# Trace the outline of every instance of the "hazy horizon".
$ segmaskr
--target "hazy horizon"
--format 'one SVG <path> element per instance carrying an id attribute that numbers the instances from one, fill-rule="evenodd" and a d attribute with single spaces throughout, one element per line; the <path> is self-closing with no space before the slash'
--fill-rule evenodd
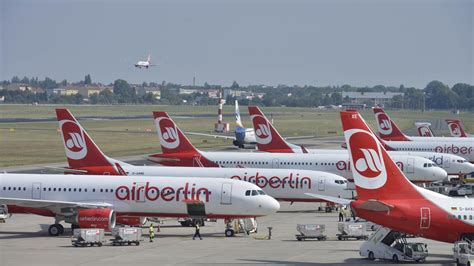
<path id="1" fill-rule="evenodd" d="M 163 81 L 189 85 L 195 76 L 197 85 L 207 83 L 230 86 L 235 79 L 240 85 L 289 85 L 340 86 L 346 84 L 358 87 L 380 85 L 424 88 L 429 81 L 438 80 L 451 86 L 459 82 L 474 84 L 473 24 L 474 0 L 435 1 L 419 0 L 354 1 L 344 0 L 250 1 L 218 0 L 192 1 L 117 1 L 1 0 L 0 5 L 1 12 L 0 31 L 0 80 L 9 80 L 13 77 L 49 77 L 59 81 L 66 79 L 70 82 L 83 81 L 85 74 L 90 74 L 93 82 L 110 83 L 119 78 L 135 83 Z M 145 59 L 149 52 L 157 66 L 147 70 L 132 67 L 136 61 Z"/>

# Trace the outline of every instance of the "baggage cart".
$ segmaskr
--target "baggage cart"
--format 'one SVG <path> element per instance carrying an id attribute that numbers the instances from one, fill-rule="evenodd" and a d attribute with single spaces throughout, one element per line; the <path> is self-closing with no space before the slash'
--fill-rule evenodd
<path id="1" fill-rule="evenodd" d="M 125 245 L 129 245 L 134 244 L 138 246 L 140 244 L 142 233 L 142 229 L 139 227 L 117 227 L 112 230 L 112 237 L 114 237 L 110 240 L 113 246 L 120 245 L 120 246 Z"/>
<path id="2" fill-rule="evenodd" d="M 366 229 L 366 223 L 356 222 L 342 222 L 338 223 L 338 231 L 341 233 L 336 234 L 338 240 L 348 240 L 349 238 L 353 238 L 358 240 L 362 239 L 367 240 L 369 235 Z"/>
<path id="3" fill-rule="evenodd" d="M 316 239 L 322 241 L 326 240 L 327 236 L 324 234 L 325 230 L 325 225 L 323 224 L 298 224 L 296 229 L 300 234 L 295 235 L 297 240 L 300 241 L 308 239 Z"/>
<path id="4" fill-rule="evenodd" d="M 82 228 L 73 230 L 72 245 L 76 247 L 84 247 L 90 245 L 91 247 L 95 245 L 100 246 L 101 248 L 104 237 L 104 229 L 88 228 Z"/>

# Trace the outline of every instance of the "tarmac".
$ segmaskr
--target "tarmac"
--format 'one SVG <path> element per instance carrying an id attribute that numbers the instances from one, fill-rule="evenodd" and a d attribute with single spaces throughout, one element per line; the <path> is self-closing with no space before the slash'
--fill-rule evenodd
<path id="1" fill-rule="evenodd" d="M 224 237 L 224 221 L 208 222 L 201 229 L 203 240 L 192 240 L 194 229 L 190 227 L 183 227 L 174 219 L 164 220 L 154 242 L 150 243 L 147 238 L 148 228 L 143 229 L 143 240 L 139 246 L 113 246 L 106 244 L 102 247 L 75 247 L 71 245 L 70 230 L 66 230 L 66 235 L 58 237 L 50 237 L 47 232 L 48 226 L 53 222 L 52 218 L 30 215 L 14 215 L 3 224 L 0 224 L 0 265 L 142 265 L 155 264 L 160 265 L 179 264 L 263 264 L 338 265 L 347 264 L 356 265 L 379 264 L 388 265 L 389 261 L 370 261 L 359 256 L 359 248 L 363 241 L 352 240 L 340 241 L 336 239 L 338 219 L 336 212 L 328 213 L 317 211 L 318 204 L 302 203 L 282 203 L 282 209 L 276 214 L 258 219 L 258 234 L 240 234 L 234 237 Z M 452 244 L 443 243 L 424 239 L 415 238 L 408 241 L 427 243 L 430 254 L 425 265 L 452 265 Z M 328 240 L 324 241 L 311 240 L 297 241 L 295 237 L 297 224 L 309 224 L 325 224 Z M 272 237 L 268 241 L 268 227 L 272 227 Z M 107 241 L 111 237 L 106 235 Z"/>

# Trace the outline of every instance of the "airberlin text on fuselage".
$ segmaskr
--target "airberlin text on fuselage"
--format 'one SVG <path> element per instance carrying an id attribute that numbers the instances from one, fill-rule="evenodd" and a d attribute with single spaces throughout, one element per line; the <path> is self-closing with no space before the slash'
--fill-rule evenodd
<path id="1" fill-rule="evenodd" d="M 468 155 L 466 154 L 471 154 L 473 150 L 473 147 L 460 146 L 460 147 L 453 144 L 454 145 L 449 145 L 439 146 L 435 147 L 435 152 L 440 153 L 444 153 L 461 154 Z"/>
<path id="2" fill-rule="evenodd" d="M 134 182 L 131 187 L 123 185 L 116 188 L 115 195 L 118 200 L 129 201 L 129 200 L 134 201 L 155 201 L 160 198 L 165 201 L 196 200 L 201 200 L 200 196 L 201 197 L 205 197 L 205 202 L 209 202 L 209 190 L 206 188 L 196 188 L 194 184 L 190 185 L 188 182 L 183 186 L 176 189 L 170 186 L 164 187 L 160 190 L 157 186 L 150 186 L 149 181 L 144 184 L 138 184 L 138 185 Z"/>
<path id="3" fill-rule="evenodd" d="M 288 184 L 289 188 L 296 189 L 303 189 L 304 185 L 306 185 L 308 189 L 311 189 L 311 177 L 300 177 L 298 172 L 294 177 L 292 172 L 287 176 L 282 178 L 277 176 L 267 177 L 260 175 L 257 171 L 256 175 L 248 176 L 246 172 L 243 177 L 236 175 L 232 176 L 231 179 L 235 179 L 249 182 L 255 184 L 261 188 L 264 188 L 268 186 L 272 188 L 285 188 L 285 185 Z"/>

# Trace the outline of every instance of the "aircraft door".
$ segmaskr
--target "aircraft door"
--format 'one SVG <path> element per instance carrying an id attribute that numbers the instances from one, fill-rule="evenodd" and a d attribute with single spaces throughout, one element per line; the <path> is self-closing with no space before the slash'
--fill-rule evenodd
<path id="1" fill-rule="evenodd" d="M 414 171 L 415 159 L 413 158 L 408 158 L 407 161 L 407 173 L 414 173 Z"/>
<path id="2" fill-rule="evenodd" d="M 420 229 L 429 229 L 430 227 L 431 216 L 430 215 L 430 208 L 426 207 L 421 207 L 420 210 Z"/>
<path id="3" fill-rule="evenodd" d="M 41 199 L 41 183 L 33 183 L 32 186 L 32 199 Z"/>
<path id="4" fill-rule="evenodd" d="M 222 184 L 221 197 L 221 204 L 225 205 L 229 205 L 232 204 L 232 184 L 230 183 L 224 183 Z"/>
<path id="5" fill-rule="evenodd" d="M 318 191 L 324 191 L 325 189 L 325 179 L 324 177 L 320 177 L 318 181 Z"/>
<path id="6" fill-rule="evenodd" d="M 272 168 L 274 169 L 278 169 L 279 167 L 279 159 L 273 159 L 272 162 Z"/>

